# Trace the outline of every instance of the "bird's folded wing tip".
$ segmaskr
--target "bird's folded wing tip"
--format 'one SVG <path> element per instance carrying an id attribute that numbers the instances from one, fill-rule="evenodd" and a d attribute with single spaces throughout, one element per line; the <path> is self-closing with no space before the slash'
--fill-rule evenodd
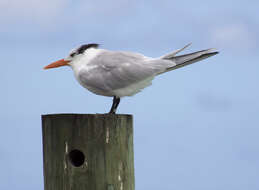
<path id="1" fill-rule="evenodd" d="M 219 53 L 219 51 L 215 48 L 211 48 L 207 50 L 210 52 L 213 53 Z"/>

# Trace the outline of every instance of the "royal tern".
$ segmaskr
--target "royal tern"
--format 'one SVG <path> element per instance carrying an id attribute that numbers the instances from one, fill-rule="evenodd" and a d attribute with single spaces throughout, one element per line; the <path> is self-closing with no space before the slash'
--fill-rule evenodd
<path id="1" fill-rule="evenodd" d="M 85 44 L 71 51 L 68 57 L 49 64 L 43 69 L 48 69 L 63 66 L 69 66 L 71 67 L 78 82 L 84 87 L 90 91 L 98 95 L 113 97 L 113 103 L 109 113 L 114 114 L 119 104 L 121 97 L 128 96 L 132 96 L 151 84 L 153 79 L 158 75 L 190 64 L 202 60 L 218 53 L 212 49 L 203 50 L 188 54 L 176 56 L 176 54 L 183 50 L 191 44 L 189 44 L 182 48 L 158 58 L 153 58 L 142 55 L 143 54 L 121 51 L 112 51 L 98 48 L 99 44 Z"/>

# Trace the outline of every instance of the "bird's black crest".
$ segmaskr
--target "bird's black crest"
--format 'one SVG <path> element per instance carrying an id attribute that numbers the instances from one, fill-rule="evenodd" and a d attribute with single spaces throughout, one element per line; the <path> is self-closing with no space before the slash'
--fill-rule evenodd
<path id="1" fill-rule="evenodd" d="M 91 43 L 92 44 L 87 44 L 80 46 L 77 50 L 77 54 L 81 54 L 85 52 L 84 51 L 90 48 L 98 48 L 99 44 Z"/>

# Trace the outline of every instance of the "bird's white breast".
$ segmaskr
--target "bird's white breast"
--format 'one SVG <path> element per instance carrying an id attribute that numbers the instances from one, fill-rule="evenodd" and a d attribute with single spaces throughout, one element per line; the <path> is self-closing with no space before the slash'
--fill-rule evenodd
<path id="1" fill-rule="evenodd" d="M 89 64 L 95 57 L 99 55 L 102 51 L 101 49 L 92 48 L 85 50 L 84 54 L 81 55 L 76 58 L 71 65 L 72 68 L 74 72 L 75 77 L 80 84 L 84 87 L 91 91 L 92 91 L 87 85 L 84 81 L 81 81 L 79 76 L 81 71 L 88 71 L 94 68 L 95 67 L 97 67 L 97 65 L 91 65 Z"/>

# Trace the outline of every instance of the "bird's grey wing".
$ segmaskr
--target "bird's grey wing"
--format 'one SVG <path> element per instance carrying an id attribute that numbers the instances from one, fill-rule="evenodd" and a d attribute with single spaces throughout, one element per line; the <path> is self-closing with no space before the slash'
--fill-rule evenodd
<path id="1" fill-rule="evenodd" d="M 93 59 L 89 64 L 90 70 L 82 70 L 80 74 L 80 80 L 83 80 L 89 86 L 102 90 L 109 91 L 118 89 L 126 87 L 137 82 L 139 82 L 155 75 L 165 70 L 170 65 L 161 63 L 161 59 L 158 64 L 153 60 L 142 55 L 128 52 L 122 52 L 104 51 Z M 169 63 L 172 67 L 172 61 L 163 61 Z"/>

